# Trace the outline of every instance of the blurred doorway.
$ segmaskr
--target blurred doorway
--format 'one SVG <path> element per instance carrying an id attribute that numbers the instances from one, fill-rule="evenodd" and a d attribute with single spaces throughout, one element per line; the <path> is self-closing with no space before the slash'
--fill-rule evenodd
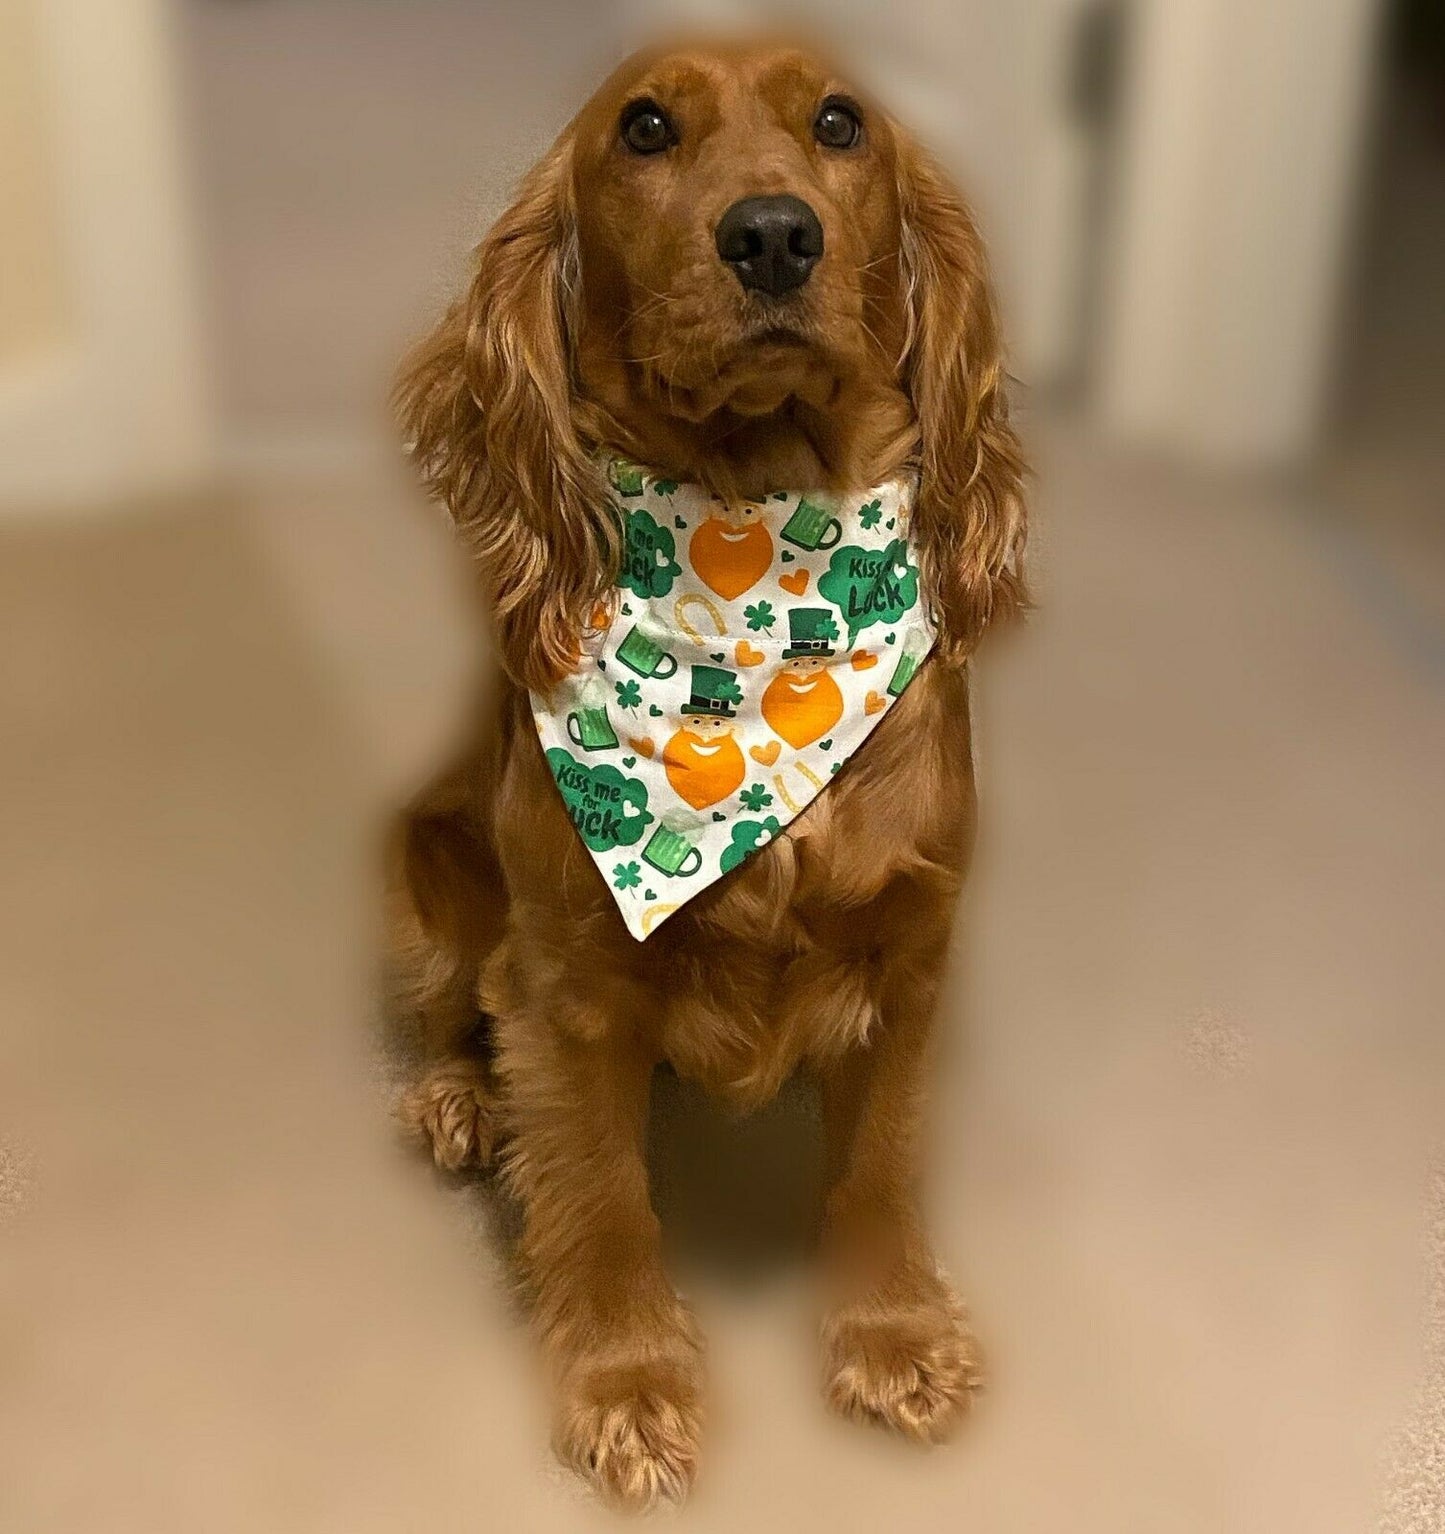
<path id="1" fill-rule="evenodd" d="M 1353 261 L 1324 447 L 1324 479 L 1334 508 L 1387 560 L 1397 596 L 1407 592 L 1419 613 L 1431 615 L 1437 637 L 1445 620 L 1445 435 L 1439 428 L 1445 405 L 1445 7 L 1436 0 L 1398 0 L 1391 5 L 1354 240 Z"/>
<path id="2" fill-rule="evenodd" d="M 1382 0 L 1132 0 L 1122 80 L 1120 139 L 1100 313 L 1096 403 L 1100 419 L 1110 430 L 1200 463 L 1238 468 L 1275 468 L 1305 459 L 1318 445 L 1336 336 L 1340 292 Z"/>
<path id="3" fill-rule="evenodd" d="M 1344 331 L 1331 411 L 1332 445 L 1337 453 L 1391 451 L 1415 458 L 1445 453 L 1438 420 L 1445 397 L 1445 7 L 1436 0 L 1396 0 L 1390 14 L 1355 239 L 1355 257 L 1346 306 L 1350 321 Z M 1433 511 L 1445 519 L 1445 502 L 1437 495 Z"/>
<path id="4" fill-rule="evenodd" d="M 0 202 L 5 238 L 0 264 L 0 508 L 114 503 L 136 492 L 187 483 L 204 471 L 208 455 L 208 424 L 175 106 L 170 7 L 165 0 L 14 0 L 0 8 Z"/>

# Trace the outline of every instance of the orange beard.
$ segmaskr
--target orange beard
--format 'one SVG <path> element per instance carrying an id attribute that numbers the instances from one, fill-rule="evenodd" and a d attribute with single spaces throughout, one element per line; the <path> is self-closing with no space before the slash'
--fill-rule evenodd
<path id="1" fill-rule="evenodd" d="M 719 517 L 711 517 L 702 523 L 692 537 L 689 548 L 690 561 L 699 578 L 723 600 L 733 600 L 755 585 L 770 567 L 773 555 L 772 539 L 766 527 L 757 522 L 738 528 Z"/>
<path id="2" fill-rule="evenodd" d="M 841 719 L 844 709 L 842 694 L 835 680 L 825 670 L 802 677 L 787 671 L 780 672 L 769 685 L 762 698 L 761 711 L 770 728 L 795 749 L 800 749 L 825 735 Z"/>
<path id="3" fill-rule="evenodd" d="M 729 734 L 711 744 L 690 733 L 684 725 L 668 742 L 663 757 L 668 780 L 675 792 L 695 809 L 705 808 L 727 797 L 740 787 L 746 774 L 746 765 L 736 740 Z"/>

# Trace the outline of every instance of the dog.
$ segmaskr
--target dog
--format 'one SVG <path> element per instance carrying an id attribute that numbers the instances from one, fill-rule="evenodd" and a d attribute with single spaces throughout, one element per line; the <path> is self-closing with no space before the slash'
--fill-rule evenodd
<path id="1" fill-rule="evenodd" d="M 390 875 L 392 965 L 426 1057 L 399 1110 L 447 1170 L 499 1162 L 522 1210 L 518 1258 L 555 1386 L 557 1452 L 615 1501 L 633 1506 L 684 1495 L 696 1471 L 704 1384 L 698 1329 L 664 1273 L 643 1153 L 650 1078 L 663 1061 L 746 1111 L 767 1101 L 795 1071 L 818 1080 L 829 1175 L 821 1250 L 831 1285 L 821 1339 L 826 1397 L 837 1410 L 932 1442 L 965 1412 L 980 1371 L 962 1308 L 933 1257 L 915 1198 L 927 1046 L 975 823 L 967 663 L 987 630 L 1024 608 L 1025 482 L 985 253 L 966 203 L 908 132 L 810 49 L 772 39 L 655 46 L 623 62 L 564 130 L 478 248 L 471 285 L 404 365 L 396 400 L 422 481 L 448 507 L 494 623 L 500 677 L 457 759 L 414 802 L 396 836 Z M 900 696 L 869 689 L 870 733 L 843 770 L 775 835 L 751 831 L 730 867 L 645 935 L 625 928 L 604 863 L 589 856 L 543 741 L 546 700 L 588 661 L 629 553 L 624 495 L 698 487 L 698 563 L 729 593 L 767 561 L 767 551 L 717 552 L 774 498 L 805 488 L 831 505 L 889 481 L 912 485 L 907 544 L 887 552 L 917 574 L 932 648 Z M 799 663 L 778 672 L 768 714 L 809 743 L 841 712 L 830 676 L 853 688 L 875 652 L 800 629 Z M 708 804 L 747 771 L 728 702 L 704 688 L 656 763 Z M 651 476 L 609 484 L 602 453 Z"/>

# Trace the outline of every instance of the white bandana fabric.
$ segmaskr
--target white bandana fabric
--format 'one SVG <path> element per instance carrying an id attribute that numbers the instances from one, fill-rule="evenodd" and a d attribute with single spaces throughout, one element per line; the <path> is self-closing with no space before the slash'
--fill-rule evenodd
<path id="1" fill-rule="evenodd" d="M 608 610 L 597 612 L 576 671 L 548 695 L 531 694 L 533 713 L 547 761 L 576 829 L 611 890 L 630 934 L 642 941 L 680 907 L 773 839 L 830 783 L 909 684 L 935 640 L 907 535 L 915 484 L 908 478 L 850 495 L 784 492 L 729 507 L 697 486 L 667 481 L 623 460 L 610 459 L 606 471 L 625 536 L 625 558 Z"/>

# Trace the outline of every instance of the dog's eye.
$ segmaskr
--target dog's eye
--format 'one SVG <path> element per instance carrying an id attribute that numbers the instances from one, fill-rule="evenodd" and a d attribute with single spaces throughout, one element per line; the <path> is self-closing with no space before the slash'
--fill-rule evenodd
<path id="1" fill-rule="evenodd" d="M 822 104 L 814 121 L 813 130 L 816 141 L 823 146 L 836 149 L 854 148 L 863 132 L 859 112 L 853 104 L 840 98 L 830 98 Z"/>
<path id="2" fill-rule="evenodd" d="M 675 133 L 665 113 L 652 101 L 644 100 L 632 104 L 624 111 L 620 125 L 622 138 L 629 148 L 638 154 L 647 155 L 655 154 L 669 147 L 675 140 Z"/>

